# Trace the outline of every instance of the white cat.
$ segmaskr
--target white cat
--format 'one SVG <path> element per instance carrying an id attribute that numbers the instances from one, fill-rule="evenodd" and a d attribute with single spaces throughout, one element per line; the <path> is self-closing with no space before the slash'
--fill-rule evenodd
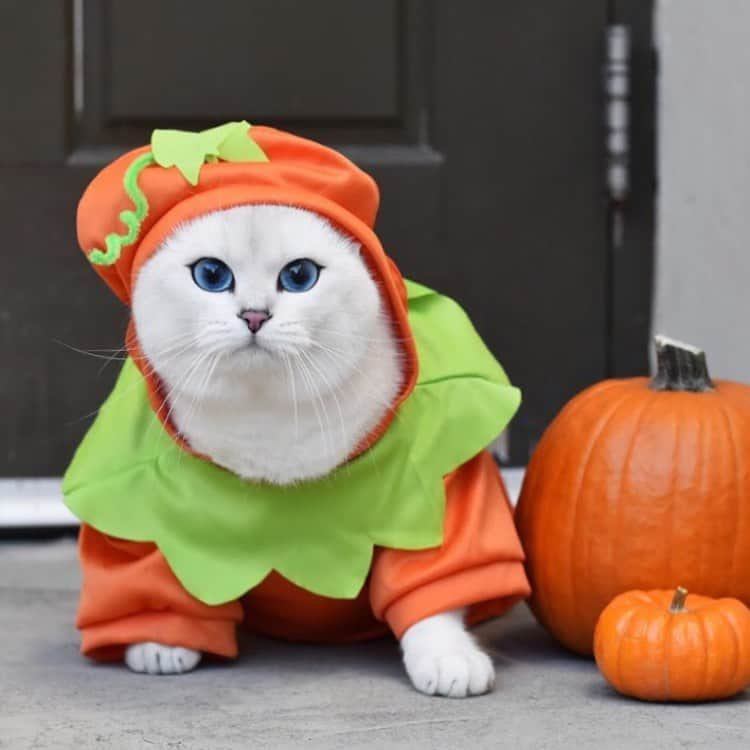
<path id="1" fill-rule="evenodd" d="M 393 335 L 377 287 L 360 256 L 359 247 L 317 214 L 302 209 L 275 205 L 247 205 L 208 214 L 178 228 L 144 266 L 134 282 L 133 315 L 142 351 L 166 388 L 170 420 L 194 450 L 245 479 L 286 485 L 323 476 L 345 462 L 360 442 L 378 425 L 402 389 L 400 348 Z M 465 630 L 462 609 L 425 618 L 408 629 L 401 639 L 405 669 L 420 692 L 459 697 L 487 692 L 495 682 L 492 662 Z M 152 643 L 129 645 L 125 661 L 132 670 L 154 674 L 181 673 L 192 669 L 200 662 L 200 652 Z M 292 293 L 314 288 L 316 293 Z"/>

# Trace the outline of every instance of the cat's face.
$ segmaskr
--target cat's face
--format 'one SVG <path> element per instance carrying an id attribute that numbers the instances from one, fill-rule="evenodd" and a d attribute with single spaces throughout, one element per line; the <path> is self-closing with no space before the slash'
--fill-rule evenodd
<path id="1" fill-rule="evenodd" d="M 211 213 L 179 227 L 143 266 L 134 286 L 133 313 L 138 339 L 147 361 L 168 384 L 195 390 L 208 379 L 232 379 L 251 378 L 256 382 L 274 383 L 293 367 L 307 371 L 320 391 L 332 390 L 351 377 L 364 357 L 379 314 L 383 314 L 378 290 L 359 254 L 359 246 L 315 213 L 287 206 L 251 205 Z"/>

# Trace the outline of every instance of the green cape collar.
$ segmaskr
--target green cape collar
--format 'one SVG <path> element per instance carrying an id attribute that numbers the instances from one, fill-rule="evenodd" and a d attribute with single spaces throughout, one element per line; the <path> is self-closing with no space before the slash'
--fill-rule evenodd
<path id="1" fill-rule="evenodd" d="M 520 395 L 480 339 L 465 314 L 455 302 L 417 284 L 407 283 L 410 321 L 419 357 L 419 378 L 413 393 L 404 401 L 384 436 L 364 453 L 322 479 L 285 487 L 244 481 L 232 473 L 182 450 L 168 435 L 149 406 L 144 379 L 131 361 L 126 362 L 116 385 L 78 449 L 63 481 L 65 503 L 80 519 L 104 533 L 127 540 L 155 542 L 183 586 L 198 599 L 212 606 L 236 599 L 259 583 L 273 570 L 309 592 L 335 598 L 355 598 L 369 574 L 374 545 L 399 549 L 426 549 L 442 543 L 445 499 L 443 477 L 484 449 L 504 428 L 520 404 Z"/>

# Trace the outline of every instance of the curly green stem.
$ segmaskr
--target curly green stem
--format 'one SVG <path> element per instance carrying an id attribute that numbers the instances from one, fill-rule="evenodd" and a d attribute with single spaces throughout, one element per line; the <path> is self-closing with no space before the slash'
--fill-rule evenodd
<path id="1" fill-rule="evenodd" d="M 128 230 L 126 234 L 111 233 L 105 237 L 105 251 L 95 248 L 89 252 L 88 257 L 92 264 L 109 266 L 117 262 L 120 257 L 123 248 L 134 243 L 138 236 L 141 225 L 148 213 L 148 201 L 138 185 L 138 179 L 142 171 L 148 166 L 155 163 L 153 154 L 149 151 L 136 158 L 129 166 L 124 177 L 124 186 L 128 196 L 134 204 L 134 210 L 126 210 L 120 213 L 119 217 Z"/>

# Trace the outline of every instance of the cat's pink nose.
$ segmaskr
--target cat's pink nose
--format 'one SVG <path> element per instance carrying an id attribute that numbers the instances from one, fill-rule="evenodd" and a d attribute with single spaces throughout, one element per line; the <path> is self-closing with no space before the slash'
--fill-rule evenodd
<path id="1" fill-rule="evenodd" d="M 248 309 L 239 314 L 239 317 L 246 321 L 249 330 L 253 333 L 257 333 L 265 322 L 271 317 L 270 313 L 266 310 Z"/>

